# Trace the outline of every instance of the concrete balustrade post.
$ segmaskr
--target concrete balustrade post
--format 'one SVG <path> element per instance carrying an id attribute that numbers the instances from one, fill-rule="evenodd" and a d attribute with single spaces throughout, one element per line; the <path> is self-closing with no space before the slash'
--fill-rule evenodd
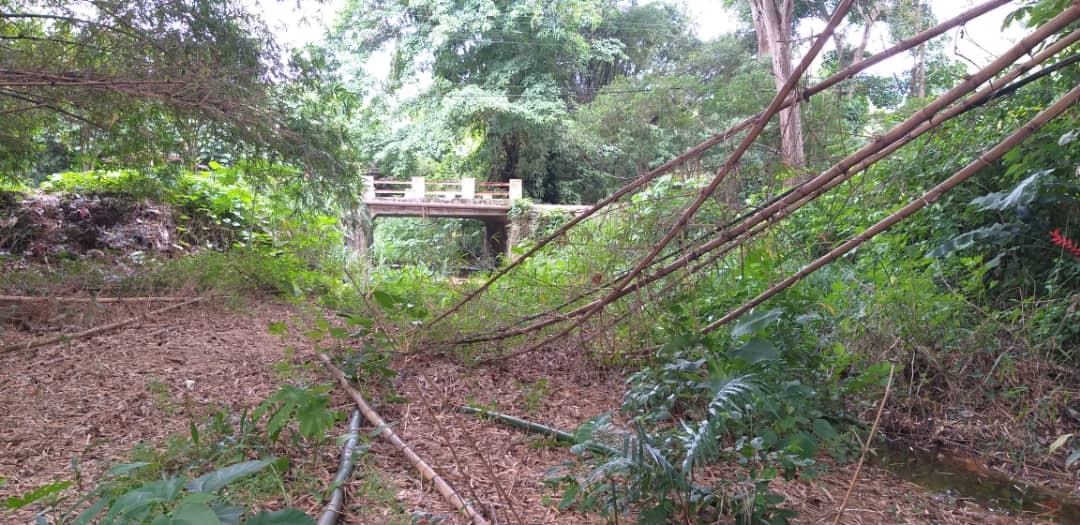
<path id="1" fill-rule="evenodd" d="M 406 193 L 405 197 L 409 199 L 424 199 L 426 195 L 426 190 L 425 177 L 412 177 L 410 190 Z"/>
<path id="2" fill-rule="evenodd" d="M 460 198 L 465 199 L 475 199 L 476 178 L 463 178 L 461 181 L 461 187 Z"/>
<path id="3" fill-rule="evenodd" d="M 376 198 L 375 187 L 375 177 L 366 175 L 361 177 L 362 181 L 362 199 L 367 200 Z"/>

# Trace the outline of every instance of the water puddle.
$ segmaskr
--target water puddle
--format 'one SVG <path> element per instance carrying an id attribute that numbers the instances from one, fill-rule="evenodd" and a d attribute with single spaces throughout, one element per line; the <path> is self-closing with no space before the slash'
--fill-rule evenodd
<path id="1" fill-rule="evenodd" d="M 1070 487 L 1063 487 L 1059 490 L 1025 485 L 1001 473 L 990 470 L 974 459 L 936 451 L 892 444 L 878 450 L 877 464 L 904 479 L 950 498 L 970 501 L 990 510 L 1016 516 L 1027 515 L 1066 524 L 1080 524 L 1080 500 L 1069 496 Z"/>

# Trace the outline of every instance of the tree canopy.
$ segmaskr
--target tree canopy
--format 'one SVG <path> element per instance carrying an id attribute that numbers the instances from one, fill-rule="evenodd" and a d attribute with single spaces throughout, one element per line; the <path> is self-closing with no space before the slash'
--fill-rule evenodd
<path id="1" fill-rule="evenodd" d="M 0 3 L 0 47 L 5 55 L 0 73 L 0 114 L 6 115 L 0 130 L 4 145 L 0 158 L 10 173 L 42 171 L 38 156 L 52 151 L 63 162 L 93 166 L 107 158 L 130 164 L 137 159 L 160 163 L 174 157 L 188 163 L 202 157 L 240 156 L 289 159 L 323 174 L 341 174 L 343 166 L 342 144 L 344 136 L 331 129 L 317 129 L 300 117 L 305 102 L 301 94 L 317 84 L 316 79 L 303 77 L 302 63 L 285 61 L 266 24 L 235 1 L 217 0 L 128 2 L 112 0 L 8 0 Z"/>

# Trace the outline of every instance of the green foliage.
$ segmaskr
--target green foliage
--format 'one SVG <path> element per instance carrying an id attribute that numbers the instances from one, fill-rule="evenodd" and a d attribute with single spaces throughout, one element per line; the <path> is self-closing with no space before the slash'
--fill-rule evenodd
<path id="1" fill-rule="evenodd" d="M 476 264 L 483 256 L 484 225 L 478 221 L 455 219 L 382 218 L 375 229 L 374 251 L 373 256 L 378 265 L 390 264 L 420 266 L 426 266 L 440 273 L 452 273 L 459 267 Z"/>
<path id="2" fill-rule="evenodd" d="M 190 480 L 181 475 L 143 483 L 129 481 L 126 477 L 154 465 L 144 462 L 122 464 L 112 468 L 102 483 L 74 504 L 69 513 L 59 513 L 56 522 L 81 525 L 93 522 L 113 524 L 169 523 L 174 524 L 279 523 L 283 525 L 313 524 L 315 520 L 295 508 L 273 512 L 261 511 L 242 520 L 247 508 L 230 504 L 222 492 L 227 486 L 243 478 L 254 475 L 281 462 L 273 457 L 267 459 L 237 463 Z"/>
<path id="3" fill-rule="evenodd" d="M 297 58 L 286 64 L 268 26 L 245 7 L 225 0 L 201 0 L 196 2 L 91 0 L 60 2 L 52 0 L 9 0 L 1 5 L 0 35 L 4 37 L 7 66 L 0 80 L 6 87 L 0 98 L 0 108 L 7 117 L 0 127 L 5 147 L 0 153 L 4 177 L 34 178 L 67 169 L 175 161 L 188 166 L 209 158 L 286 159 L 315 173 L 318 180 L 350 179 L 344 164 L 347 135 L 321 117 L 336 111 L 348 112 L 351 108 L 340 96 L 333 96 L 333 80 L 313 73 L 310 59 Z M 320 101 L 322 112 L 312 111 L 312 100 Z"/>
<path id="4" fill-rule="evenodd" d="M 252 414 L 252 419 L 258 421 L 265 415 L 270 416 L 265 426 L 271 441 L 277 441 L 285 428 L 295 420 L 298 424 L 300 435 L 316 442 L 324 440 L 328 432 L 333 426 L 335 421 L 344 418 L 343 414 L 329 410 L 329 397 L 327 393 L 332 389 L 332 385 L 320 385 L 307 388 L 297 388 L 290 385 L 283 385 L 280 390 L 262 403 Z"/>

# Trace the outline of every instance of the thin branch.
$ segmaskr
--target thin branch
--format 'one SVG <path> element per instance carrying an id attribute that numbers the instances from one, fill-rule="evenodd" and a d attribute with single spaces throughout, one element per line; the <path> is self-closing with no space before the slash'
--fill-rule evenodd
<path id="1" fill-rule="evenodd" d="M 195 299 L 172 305 L 130 318 L 80 332 L 47 337 L 0 346 L 0 354 L 18 350 L 27 350 L 63 341 L 85 338 L 119 328 L 187 305 L 202 301 L 203 296 Z"/>

